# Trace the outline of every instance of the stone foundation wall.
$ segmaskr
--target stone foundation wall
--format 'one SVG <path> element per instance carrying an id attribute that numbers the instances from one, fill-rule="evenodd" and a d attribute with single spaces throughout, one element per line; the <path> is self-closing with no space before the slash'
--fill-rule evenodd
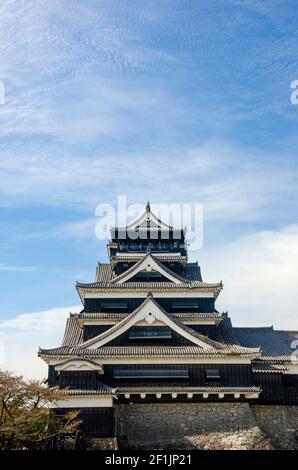
<path id="1" fill-rule="evenodd" d="M 273 449 L 270 441 L 257 424 L 248 403 L 180 403 L 136 404 L 116 404 L 115 419 L 116 433 L 121 449 L 175 449 L 179 450 L 186 449 L 266 449 Z"/>
<path id="2" fill-rule="evenodd" d="M 246 403 L 159 403 L 143 404 L 136 403 L 132 404 L 115 404 L 115 430 L 117 438 L 84 438 L 84 447 L 90 449 L 107 449 L 114 450 L 118 449 L 118 440 L 120 449 L 171 449 L 176 450 L 191 449 L 240 450 L 257 449 L 268 450 L 275 449 L 298 450 L 298 406 L 272 405 L 250 405 Z"/>
<path id="3" fill-rule="evenodd" d="M 298 450 L 298 406 L 280 405 L 252 405 L 251 408 L 252 413 L 256 422 L 260 428 L 270 439 L 273 445 L 277 449 L 294 450 Z"/>

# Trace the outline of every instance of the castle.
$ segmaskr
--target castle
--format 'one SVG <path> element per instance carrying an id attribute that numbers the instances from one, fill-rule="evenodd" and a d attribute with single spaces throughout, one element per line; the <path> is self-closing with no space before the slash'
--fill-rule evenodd
<path id="1" fill-rule="evenodd" d="M 233 448 L 235 439 L 245 443 L 243 448 L 271 448 L 274 430 L 270 441 L 269 420 L 277 413 L 279 423 L 281 410 L 294 420 L 293 426 L 297 431 L 298 377 L 298 365 L 293 362 L 291 345 L 298 337 L 297 332 L 255 327 L 248 328 L 234 327 L 228 315 L 217 310 L 215 302 L 223 287 L 221 282 L 203 282 L 198 262 L 188 262 L 188 253 L 184 230 L 176 230 L 159 220 L 152 211 L 148 202 L 145 212 L 135 221 L 126 227 L 111 228 L 112 236 L 108 246 L 109 263 L 98 263 L 95 281 L 90 283 L 77 283 L 76 287 L 83 306 L 81 313 L 71 314 L 67 321 L 62 345 L 52 349 L 40 349 L 39 355 L 48 365 L 48 386 L 65 388 L 65 399 L 57 404 L 57 412 L 62 413 L 70 409 L 79 409 L 82 422 L 82 429 L 85 436 L 99 441 L 117 438 L 123 448 L 151 448 L 155 446 L 190 448 Z M 218 443 L 225 435 L 231 436 L 223 447 Z M 241 432 L 249 429 L 254 429 L 252 436 Z"/>

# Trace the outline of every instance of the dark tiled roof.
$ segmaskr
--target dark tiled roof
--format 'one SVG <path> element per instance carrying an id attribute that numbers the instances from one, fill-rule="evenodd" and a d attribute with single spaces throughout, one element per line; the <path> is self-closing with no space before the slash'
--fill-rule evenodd
<path id="1" fill-rule="evenodd" d="M 99 263 L 96 270 L 96 282 L 104 283 L 108 283 L 116 277 L 109 263 Z M 193 281 L 198 281 L 202 282 L 202 278 L 201 274 L 200 265 L 199 267 L 196 261 L 192 263 L 186 263 L 185 270 L 183 276 L 186 280 Z M 161 259 L 154 257 L 154 259 L 160 263 L 164 269 L 168 269 L 163 264 Z M 133 261 L 139 262 L 141 258 L 138 258 Z M 141 260 L 145 259 L 143 257 Z M 173 272 L 169 270 L 171 273 Z M 175 273 L 172 274 L 175 275 Z"/>
<path id="2" fill-rule="evenodd" d="M 184 291 L 188 289 L 198 288 L 202 290 L 211 291 L 215 291 L 219 293 L 222 288 L 222 283 L 208 283 L 200 281 L 190 281 L 186 283 L 182 283 L 177 284 L 172 282 L 128 282 L 120 284 L 116 284 L 109 282 L 103 282 L 83 283 L 77 282 L 76 286 L 78 290 L 79 289 L 108 289 L 112 291 L 120 290 L 130 290 L 134 291 L 138 289 L 145 291 L 154 290 L 180 290 Z"/>
<path id="3" fill-rule="evenodd" d="M 152 251 L 153 256 L 160 260 L 162 262 L 178 262 L 184 264 L 182 265 L 186 264 L 187 260 L 187 256 L 176 256 L 173 254 L 164 254 L 164 255 L 153 250 Z M 137 253 L 134 255 L 126 256 L 122 254 L 117 254 L 119 255 L 111 257 L 111 262 L 114 264 L 119 262 L 128 263 L 134 263 L 138 262 L 140 258 L 144 256 L 144 252 L 140 252 L 138 255 Z"/>
<path id="4" fill-rule="evenodd" d="M 174 312 L 176 313 L 171 313 L 171 317 L 174 317 L 183 321 L 192 320 L 197 320 L 220 319 L 223 317 L 223 313 L 213 312 Z M 79 313 L 78 318 L 86 319 L 103 320 L 115 320 L 115 321 L 123 319 L 129 315 L 129 313 L 117 312 L 84 312 L 80 314 Z"/>
<path id="5" fill-rule="evenodd" d="M 290 357 L 294 350 L 290 347 L 293 341 L 298 339 L 298 332 L 292 331 L 284 331 L 274 330 L 273 327 L 250 327 L 244 328 L 236 327 L 232 329 L 240 344 L 247 347 L 255 347 L 260 346 L 262 350 L 262 359 L 273 361 L 289 361 Z"/>
<path id="6" fill-rule="evenodd" d="M 241 346 L 241 345 L 238 340 L 234 333 L 234 329 L 232 325 L 231 321 L 229 317 L 223 316 L 222 320 L 218 325 L 216 328 L 212 328 L 207 334 L 214 340 L 221 343 L 228 345 L 236 345 Z"/>
<path id="7" fill-rule="evenodd" d="M 229 318 L 224 317 L 218 326 L 211 331 L 213 331 L 212 338 L 204 335 L 196 331 L 181 322 L 181 318 L 167 313 L 152 297 L 148 297 L 135 311 L 125 317 L 106 331 L 87 341 L 82 342 L 82 329 L 79 324 L 79 316 L 71 316 L 67 324 L 65 338 L 61 347 L 48 350 L 42 350 L 39 355 L 60 355 L 77 354 L 81 356 L 85 353 L 93 356 L 95 351 L 88 348 L 97 341 L 109 336 L 113 331 L 117 331 L 120 327 L 126 324 L 140 309 L 144 304 L 150 300 L 173 322 L 180 328 L 187 333 L 205 343 L 207 347 L 204 350 L 201 346 L 189 347 L 142 347 L 138 346 L 132 347 L 114 347 L 101 346 L 97 351 L 98 357 L 110 355 L 126 355 L 131 356 L 158 355 L 163 354 L 167 356 L 170 354 L 188 354 L 201 356 L 212 355 L 242 355 L 254 357 L 258 357 L 260 353 L 258 346 L 247 346 L 239 342 L 232 326 Z"/>
<path id="8" fill-rule="evenodd" d="M 142 214 L 135 220 L 125 226 L 111 227 L 111 232 L 112 232 L 116 229 L 119 231 L 125 231 L 129 228 L 136 227 L 143 227 L 147 229 L 150 228 L 157 228 L 161 230 L 167 229 L 173 230 L 175 229 L 171 226 L 163 222 L 151 211 L 149 202 L 148 202 L 146 207 L 146 211 Z"/>
<path id="9" fill-rule="evenodd" d="M 198 266 L 197 262 L 193 263 L 187 263 L 186 267 L 185 268 L 185 272 L 184 274 L 185 278 L 191 281 L 201 281 L 202 283 L 202 278 L 201 273 L 200 266 Z"/>
<path id="10" fill-rule="evenodd" d="M 277 364 L 267 363 L 263 361 L 254 361 L 252 365 L 253 372 L 258 373 L 282 373 L 287 371 L 287 367 L 286 367 L 282 364 Z"/>
<path id="11" fill-rule="evenodd" d="M 86 341 L 79 346 L 82 348 L 87 348 L 99 341 L 110 336 L 110 334 L 119 330 L 135 317 L 140 310 L 144 307 L 146 303 L 151 302 L 155 304 L 155 305 L 167 318 L 181 329 L 192 337 L 202 341 L 208 348 L 207 349 L 221 351 L 227 354 L 240 354 L 245 353 L 256 354 L 260 353 L 258 349 L 249 349 L 241 346 L 236 342 L 237 344 L 231 343 L 232 337 L 228 337 L 229 342 L 217 342 L 205 336 L 182 323 L 181 321 L 167 313 L 152 297 L 147 297 L 145 301 L 133 312 L 121 321 L 97 336 Z"/>
<path id="12" fill-rule="evenodd" d="M 204 320 L 211 319 L 221 319 L 223 318 L 223 314 L 218 312 L 174 312 L 176 313 L 171 313 L 172 316 L 176 318 L 184 321 L 189 320 L 200 320 L 200 319 Z"/>
<path id="13" fill-rule="evenodd" d="M 205 393 L 249 393 L 251 392 L 256 393 L 260 393 L 260 387 L 254 387 L 256 386 L 248 387 L 219 387 L 209 386 L 203 387 L 187 386 L 164 386 L 160 387 L 157 385 L 152 384 L 151 386 L 143 387 L 134 386 L 118 387 L 117 392 L 118 394 L 129 393 L 156 393 L 160 392 L 167 393 L 196 393 L 200 394 Z"/>
<path id="14" fill-rule="evenodd" d="M 129 313 L 117 312 L 104 312 L 100 311 L 102 312 L 83 312 L 79 314 L 79 318 L 86 320 L 109 320 L 116 321 L 121 320 L 129 315 Z"/>
<path id="15" fill-rule="evenodd" d="M 68 396 L 78 396 L 103 395 L 114 395 L 116 391 L 116 390 L 102 383 L 99 383 L 96 389 L 69 389 L 65 390 L 65 394 Z"/>
<path id="16" fill-rule="evenodd" d="M 222 344 L 216 344 L 207 338 L 188 327 L 173 317 L 169 314 L 155 301 L 153 297 L 147 297 L 142 304 L 138 307 L 130 314 L 121 321 L 114 325 L 110 328 L 102 333 L 93 338 L 90 339 L 82 344 L 82 347 L 90 346 L 98 341 L 107 337 L 112 333 L 117 331 L 126 324 L 137 315 L 137 314 L 148 302 L 152 302 L 158 309 L 158 310 L 162 311 L 164 315 L 177 325 L 181 329 L 194 337 L 199 339 L 213 348 L 216 347 L 222 348 Z"/>
<path id="17" fill-rule="evenodd" d="M 75 316 L 71 316 L 67 319 L 65 328 L 64 337 L 62 342 L 62 346 L 72 346 L 76 345 L 82 341 L 83 335 L 83 329 L 79 322 L 77 317 Z"/>
<path id="18" fill-rule="evenodd" d="M 110 264 L 106 263 L 99 263 L 96 270 L 96 282 L 102 282 L 106 283 L 113 279 L 115 276 Z"/>
<path id="19" fill-rule="evenodd" d="M 136 268 L 137 268 L 142 265 L 143 262 L 148 258 L 153 260 L 161 270 L 163 270 L 168 274 L 173 277 L 177 280 L 181 282 L 189 282 L 189 280 L 184 277 L 177 274 L 170 269 L 165 265 L 157 258 L 150 253 L 147 253 L 144 257 L 140 258 L 140 260 L 128 269 L 113 279 L 111 282 L 115 282 L 115 283 L 124 278 L 129 274 L 134 272 Z"/>
<path id="20" fill-rule="evenodd" d="M 227 350 L 205 349 L 198 346 L 171 346 L 167 347 L 161 346 L 148 347 L 136 346 L 103 346 L 97 349 L 85 349 L 65 346 L 51 349 L 40 349 L 38 354 L 41 356 L 72 356 L 104 358 L 108 357 L 119 358 L 125 357 L 136 358 L 148 358 L 156 357 L 160 358 L 167 357 L 188 357 L 198 359 L 201 357 L 212 357 L 227 355 Z M 241 350 L 241 356 L 255 357 L 258 350 L 252 354 L 252 349 Z M 230 352 L 229 355 L 236 355 L 236 352 Z"/>

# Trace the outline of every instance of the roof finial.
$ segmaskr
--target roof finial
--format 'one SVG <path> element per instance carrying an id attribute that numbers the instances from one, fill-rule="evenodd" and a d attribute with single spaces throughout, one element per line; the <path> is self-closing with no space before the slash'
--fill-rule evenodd
<path id="1" fill-rule="evenodd" d="M 149 212 L 150 212 L 150 202 L 148 198 L 146 206 L 146 211 Z"/>

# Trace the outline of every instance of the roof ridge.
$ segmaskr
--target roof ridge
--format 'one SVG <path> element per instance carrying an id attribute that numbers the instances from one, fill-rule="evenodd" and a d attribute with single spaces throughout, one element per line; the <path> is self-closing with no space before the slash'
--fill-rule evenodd
<path id="1" fill-rule="evenodd" d="M 190 334 L 195 337 L 215 348 L 223 349 L 222 348 L 223 346 L 219 343 L 213 340 L 211 340 L 207 337 L 194 330 L 181 322 L 181 321 L 176 318 L 172 317 L 172 315 L 167 312 L 153 297 L 152 300 L 163 313 L 172 321 L 178 326 L 182 329 Z"/>
<path id="2" fill-rule="evenodd" d="M 79 319 L 77 315 L 71 315 L 70 313 L 70 315 L 67 319 L 66 323 L 63 337 L 61 345 L 61 347 L 67 346 L 71 346 L 73 343 L 78 344 L 78 343 L 82 337 L 83 329 L 79 321 Z"/>
<path id="3" fill-rule="evenodd" d="M 93 338 L 90 339 L 80 344 L 80 348 L 91 345 L 95 343 L 99 340 L 104 338 L 109 335 L 115 331 L 119 330 L 122 326 L 129 322 L 147 303 L 151 301 L 166 317 L 184 331 L 196 338 L 215 349 L 220 349 L 224 348 L 224 346 L 208 338 L 185 325 L 177 319 L 173 317 L 156 301 L 150 294 L 132 313 L 119 322 L 112 326 L 112 327 Z"/>
<path id="4" fill-rule="evenodd" d="M 211 283 L 203 281 L 198 281 L 186 280 L 186 282 L 180 284 L 207 287 L 222 287 L 222 282 L 217 282 Z M 88 283 L 84 283 L 77 281 L 76 284 L 77 287 L 97 287 L 94 285 L 98 285 L 102 286 L 107 287 L 115 286 L 115 283 L 110 281 L 106 282 L 102 281 L 97 281 Z M 169 285 L 173 285 L 173 283 L 169 281 L 170 282 L 147 282 L 137 281 L 135 282 L 130 282 L 130 285 L 136 285 L 134 284 L 145 286 L 145 285 L 152 286 L 152 285 L 157 286 L 155 285 L 161 286 L 161 287 L 165 285 L 168 287 Z M 124 285 L 122 284 L 116 284 L 116 288 L 117 286 L 119 287 Z M 179 287 L 179 284 L 174 284 L 174 287 Z"/>
<path id="5" fill-rule="evenodd" d="M 139 311 L 149 302 L 151 302 L 175 325 L 183 331 L 195 339 L 197 339 L 214 350 L 225 350 L 229 353 L 235 353 L 243 351 L 250 349 L 251 352 L 259 350 L 259 348 L 245 348 L 239 344 L 233 344 L 227 345 L 218 341 L 213 340 L 206 336 L 194 330 L 190 327 L 182 323 L 178 318 L 174 317 L 169 313 L 156 301 L 154 297 L 148 296 L 133 312 L 107 330 L 92 338 L 91 338 L 77 346 L 81 349 L 84 349 L 109 336 L 118 330 L 136 316 Z M 202 347 L 204 350 L 204 346 L 199 346 Z"/>
<path id="6" fill-rule="evenodd" d="M 225 351 L 212 348 L 204 349 L 197 345 L 187 346 L 145 346 L 141 347 L 137 346 L 105 346 L 105 345 L 97 349 L 81 349 L 78 347 L 72 347 L 68 346 L 48 349 L 39 349 L 38 356 L 67 356 L 73 354 L 84 357 L 100 357 L 108 355 L 109 357 L 111 355 L 115 357 L 126 355 L 135 357 L 156 355 L 158 357 L 172 355 L 189 355 L 197 358 L 201 356 L 206 357 L 213 357 L 225 355 Z M 255 356 L 256 353 L 259 353 L 259 348 L 242 348 L 237 352 L 243 357 L 250 357 Z M 280 360 L 284 361 L 284 358 L 276 358 L 271 358 L 276 362 Z M 265 358 L 258 357 L 259 361 Z M 227 351 L 231 354 L 236 354 L 235 353 Z"/>
<path id="7" fill-rule="evenodd" d="M 148 205 L 146 205 L 145 211 L 141 214 L 134 220 L 129 223 L 125 226 L 111 226 L 110 229 L 112 231 L 116 229 L 121 230 L 128 229 L 135 226 L 140 226 L 141 223 L 148 220 L 148 214 L 151 221 L 153 218 L 153 222 L 157 225 L 157 227 L 161 229 L 174 230 L 173 226 L 167 224 L 160 219 L 156 215 L 151 209 L 150 204 L 149 207 L 149 211 L 148 209 Z"/>
<path id="8" fill-rule="evenodd" d="M 87 340 L 80 344 L 80 348 L 84 347 L 87 345 L 91 345 L 100 339 L 101 339 L 107 336 L 121 328 L 121 326 L 126 324 L 129 320 L 135 316 L 146 303 L 153 300 L 153 297 L 149 296 L 132 312 L 126 317 L 124 319 L 117 323 L 107 330 L 94 337 Z"/>

